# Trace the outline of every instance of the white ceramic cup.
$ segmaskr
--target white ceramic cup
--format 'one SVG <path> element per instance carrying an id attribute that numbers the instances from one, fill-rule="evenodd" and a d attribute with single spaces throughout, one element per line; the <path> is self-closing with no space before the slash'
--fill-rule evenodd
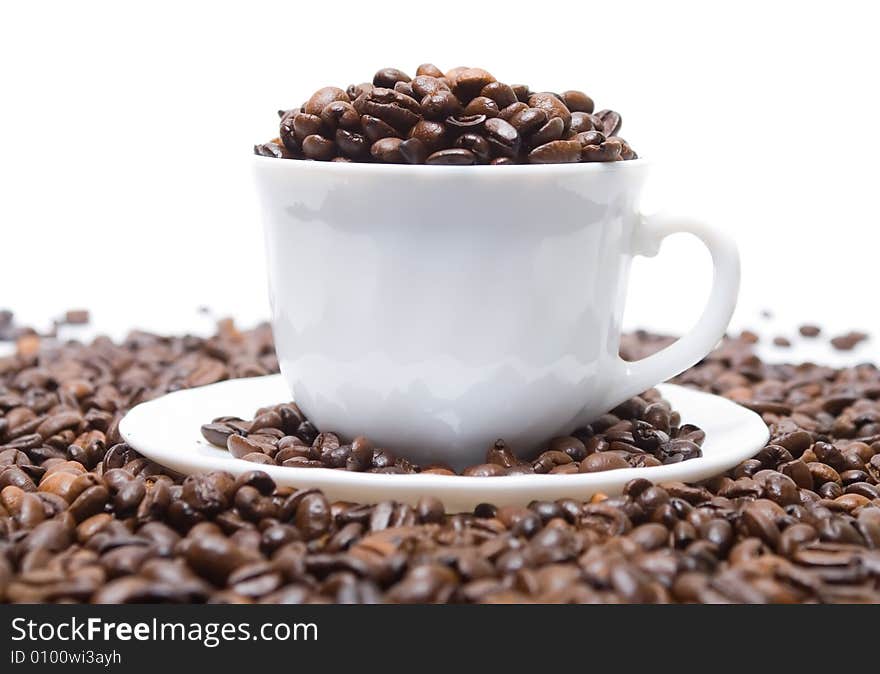
<path id="1" fill-rule="evenodd" d="M 481 462 L 489 444 L 502 437 L 518 454 L 538 449 L 550 437 L 571 432 L 630 397 L 685 370 L 706 355 L 723 335 L 735 305 L 739 282 L 739 257 L 734 243 L 723 232 L 692 219 L 641 215 L 637 205 L 647 169 L 644 159 L 603 164 L 439 167 L 312 162 L 255 157 L 257 184 L 263 210 L 274 332 L 281 369 L 296 402 L 319 429 L 331 430 L 349 439 L 362 433 L 379 445 L 423 464 L 442 462 L 457 467 Z M 663 238 L 675 232 L 692 232 L 710 249 L 714 265 L 714 279 L 707 307 L 694 328 L 672 345 L 639 362 L 624 362 L 618 354 L 622 317 L 632 256 L 656 254 Z"/>

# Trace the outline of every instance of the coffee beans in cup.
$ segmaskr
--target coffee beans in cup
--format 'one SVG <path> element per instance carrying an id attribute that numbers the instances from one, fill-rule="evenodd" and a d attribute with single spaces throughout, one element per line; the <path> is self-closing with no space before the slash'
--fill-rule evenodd
<path id="1" fill-rule="evenodd" d="M 395 68 L 384 68 L 375 73 L 371 81 L 342 87 L 328 86 L 320 89 L 298 108 L 280 110 L 279 134 L 269 142 L 254 146 L 255 154 L 266 157 L 343 162 L 418 164 L 441 166 L 609 162 L 634 159 L 638 156 L 620 134 L 621 114 L 609 109 L 595 110 L 594 100 L 580 89 L 561 92 L 532 91 L 528 85 L 502 83 L 483 68 L 459 67 L 444 72 L 432 64 L 421 64 L 412 76 Z"/>

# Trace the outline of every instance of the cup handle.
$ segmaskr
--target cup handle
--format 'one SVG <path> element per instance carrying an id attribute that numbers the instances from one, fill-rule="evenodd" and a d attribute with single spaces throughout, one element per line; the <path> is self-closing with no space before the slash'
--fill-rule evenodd
<path id="1" fill-rule="evenodd" d="M 619 357 L 607 408 L 611 408 L 657 384 L 675 376 L 698 362 L 713 349 L 724 334 L 735 307 L 740 281 L 740 263 L 738 250 L 732 238 L 717 228 L 695 219 L 660 214 L 647 216 L 642 214 L 633 234 L 632 254 L 653 257 L 658 253 L 662 241 L 669 235 L 681 232 L 693 234 L 701 240 L 711 253 L 713 265 L 713 283 L 706 307 L 692 330 L 669 346 L 650 356 L 635 362 L 628 362 Z"/>

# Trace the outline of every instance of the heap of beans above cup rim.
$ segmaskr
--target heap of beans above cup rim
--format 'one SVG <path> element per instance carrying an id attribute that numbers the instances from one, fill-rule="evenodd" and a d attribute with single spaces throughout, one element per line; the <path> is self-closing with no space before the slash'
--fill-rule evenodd
<path id="1" fill-rule="evenodd" d="M 582 91 L 534 92 L 525 84 L 504 84 L 482 68 L 459 67 L 443 72 L 434 64 L 421 64 L 413 77 L 392 67 L 378 70 L 370 82 L 350 85 L 345 89 L 329 85 L 318 90 L 299 108 L 279 111 L 280 125 L 278 137 L 254 147 L 255 154 L 267 157 L 342 162 L 448 165 L 602 162 L 636 159 L 637 155 L 619 133 L 622 116 L 610 109 L 594 110 L 594 101 Z"/>

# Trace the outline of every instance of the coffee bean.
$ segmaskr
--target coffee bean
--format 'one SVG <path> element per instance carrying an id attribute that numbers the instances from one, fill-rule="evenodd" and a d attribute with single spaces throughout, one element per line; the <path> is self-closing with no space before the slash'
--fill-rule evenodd
<path id="1" fill-rule="evenodd" d="M 315 92 L 304 105 L 303 112 L 315 116 L 320 115 L 326 106 L 335 101 L 350 102 L 348 94 L 340 88 L 331 86 L 322 88 Z"/>
<path id="2" fill-rule="evenodd" d="M 520 138 L 518 132 L 511 124 L 500 118 L 493 118 L 485 121 L 484 126 L 486 137 L 494 153 L 503 156 L 512 157 L 516 155 L 518 151 L 520 143 Z"/>
<path id="3" fill-rule="evenodd" d="M 330 513 L 329 506 L 325 498 L 319 493 L 312 493 L 304 496 L 297 506 L 295 518 L 297 528 L 307 541 L 325 533 L 330 525 Z"/>
<path id="4" fill-rule="evenodd" d="M 453 115 L 459 114 L 462 110 L 462 105 L 458 98 L 450 91 L 440 89 L 434 93 L 424 96 L 420 102 L 423 115 L 425 119 L 437 121 L 444 120 Z"/>
<path id="5" fill-rule="evenodd" d="M 468 467 L 463 472 L 464 475 L 479 477 L 492 477 L 505 475 L 506 473 L 504 468 L 496 464 L 486 463 Z"/>
<path id="6" fill-rule="evenodd" d="M 303 153 L 307 158 L 317 160 L 329 160 L 335 155 L 336 149 L 335 143 L 329 139 L 317 134 L 313 134 L 305 137 L 302 142 L 302 149 Z"/>
<path id="7" fill-rule="evenodd" d="M 620 128 L 622 123 L 620 115 L 616 111 L 606 109 L 596 112 L 595 116 L 602 124 L 602 130 L 605 136 L 608 137 L 616 135 Z"/>
<path id="8" fill-rule="evenodd" d="M 499 113 L 499 108 L 497 104 L 493 99 L 487 97 L 479 96 L 470 101 L 465 107 L 462 114 L 466 116 L 482 116 L 486 118 L 498 117 Z"/>
<path id="9" fill-rule="evenodd" d="M 592 113 L 594 108 L 593 100 L 583 92 L 575 90 L 567 90 L 560 95 L 562 101 L 572 113 Z"/>
<path id="10" fill-rule="evenodd" d="M 406 160 L 400 150 L 401 139 L 394 137 L 379 139 L 370 147 L 370 152 L 375 160 L 385 163 L 406 163 Z"/>
<path id="11" fill-rule="evenodd" d="M 398 82 L 409 82 L 411 78 L 404 72 L 395 68 L 385 68 L 376 72 L 373 78 L 373 85 L 377 87 L 392 88 Z"/>
<path id="12" fill-rule="evenodd" d="M 607 452 L 601 453 L 595 453 L 588 456 L 580 463 L 580 472 L 598 472 L 630 467 L 625 459 L 619 457 L 618 455 Z"/>
<path id="13" fill-rule="evenodd" d="M 486 163 L 490 160 L 491 147 L 486 138 L 475 133 L 464 133 L 457 138 L 455 142 L 455 147 L 466 149 L 473 153 L 476 159 L 480 163 Z"/>
<path id="14" fill-rule="evenodd" d="M 468 165 L 476 163 L 476 156 L 470 150 L 463 148 L 449 148 L 451 149 L 441 150 L 433 153 L 428 156 L 425 163 L 432 165 Z"/>
<path id="15" fill-rule="evenodd" d="M 480 96 L 488 98 L 494 101 L 498 110 L 505 108 L 517 102 L 517 98 L 515 93 L 509 85 L 495 81 L 486 84 L 480 91 Z"/>
<path id="16" fill-rule="evenodd" d="M 547 114 L 548 118 L 558 118 L 562 120 L 563 124 L 563 131 L 568 131 L 571 121 L 571 113 L 564 103 L 555 95 L 551 93 L 537 93 L 530 96 L 528 102 L 532 108 L 538 108 L 544 110 Z"/>
<path id="17" fill-rule="evenodd" d="M 528 157 L 529 163 L 572 163 L 580 160 L 581 150 L 581 145 L 578 141 L 556 140 L 539 146 L 529 153 Z"/>

